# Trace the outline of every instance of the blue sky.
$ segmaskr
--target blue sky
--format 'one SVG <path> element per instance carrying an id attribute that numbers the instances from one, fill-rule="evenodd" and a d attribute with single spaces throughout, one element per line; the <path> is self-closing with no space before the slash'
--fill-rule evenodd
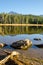
<path id="1" fill-rule="evenodd" d="M 43 0 L 0 0 L 0 13 L 3 12 L 8 12 L 12 11 L 22 14 L 28 14 L 39 15 L 43 15 Z"/>

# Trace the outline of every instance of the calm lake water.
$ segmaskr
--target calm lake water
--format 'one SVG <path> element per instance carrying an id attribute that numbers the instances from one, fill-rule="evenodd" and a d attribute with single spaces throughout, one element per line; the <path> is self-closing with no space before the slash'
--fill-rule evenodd
<path id="1" fill-rule="evenodd" d="M 43 44 L 43 34 L 20 34 L 18 35 L 12 35 L 14 36 L 10 35 L 6 35 L 4 36 L 0 35 L 0 43 L 5 43 L 9 45 L 16 41 L 21 40 L 28 39 L 32 41 L 32 48 L 37 48 L 37 47 L 33 45 L 35 44 Z M 38 40 L 34 40 L 34 38 L 40 38 L 42 40 L 36 41 Z M 5 48 L 9 48 L 11 47 L 7 47 Z"/>
<path id="2" fill-rule="evenodd" d="M 5 43 L 9 45 L 18 40 L 26 39 L 30 39 L 32 41 L 32 47 L 34 48 L 36 46 L 33 46 L 35 44 L 43 44 L 43 27 L 39 26 L 40 27 L 36 26 L 30 26 L 32 27 L 28 26 L 26 26 L 22 27 L 24 26 L 16 27 L 12 26 L 8 27 L 4 26 L 5 27 L 0 27 L 0 43 Z M 40 38 L 42 40 L 38 41 L 34 40 L 34 38 Z M 2 35 L 3 35 L 3 36 L 2 37 Z"/>

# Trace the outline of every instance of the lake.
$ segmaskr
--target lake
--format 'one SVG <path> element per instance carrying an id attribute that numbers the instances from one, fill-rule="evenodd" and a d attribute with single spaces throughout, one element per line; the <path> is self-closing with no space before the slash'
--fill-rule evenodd
<path id="1" fill-rule="evenodd" d="M 30 60 L 31 59 L 34 64 L 34 65 L 36 64 L 37 65 L 39 63 L 39 65 L 43 65 L 43 62 L 42 61 L 39 61 L 39 60 L 43 60 L 43 48 L 38 48 L 37 46 L 34 46 L 38 44 L 39 45 L 39 44 L 43 44 L 43 27 L 1 27 L 1 29 L 0 30 L 1 32 L 0 32 L 0 43 L 6 43 L 8 46 L 6 46 L 6 47 L 2 48 L 4 50 L 6 49 L 7 51 L 10 51 L 10 52 L 14 50 L 20 52 L 23 56 L 26 56 L 26 58 L 28 58 Z M 26 50 L 14 49 L 14 48 L 10 47 L 11 44 L 16 41 L 18 41 L 18 40 L 24 40 L 24 39 L 28 39 L 32 41 L 32 46 Z M 1 55 L 5 55 L 5 53 L 4 54 L 2 53 L 2 50 L 0 50 L 0 52 L 1 52 L 0 54 L 0 57 Z M 41 40 L 34 40 L 34 38 L 40 38 Z M 36 59 L 38 59 L 38 63 Z M 1 53 L 2 53 L 2 54 Z M 34 59 L 35 59 L 35 60 Z M 35 61 L 35 62 L 34 61 Z"/>
<path id="2" fill-rule="evenodd" d="M 0 43 L 5 43 L 9 45 L 10 45 L 14 42 L 20 40 L 28 39 L 32 41 L 32 45 L 33 49 L 35 46 L 33 45 L 37 44 L 35 45 L 39 44 L 43 44 L 43 34 L 19 34 L 17 35 L 3 35 L 5 36 L 0 35 Z M 40 38 L 42 40 L 34 40 L 34 38 Z"/>

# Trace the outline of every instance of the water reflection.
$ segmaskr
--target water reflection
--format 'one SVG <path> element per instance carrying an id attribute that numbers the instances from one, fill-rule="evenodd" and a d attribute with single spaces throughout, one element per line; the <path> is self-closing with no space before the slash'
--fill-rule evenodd
<path id="1" fill-rule="evenodd" d="M 9 27 L 4 26 L 2 27 L 0 27 L 0 34 L 12 34 L 10 35 L 15 34 L 15 35 L 18 34 L 34 34 L 39 33 L 43 33 L 43 27 L 39 26 L 40 27 L 36 26 L 19 26 L 21 27 L 17 26 L 18 27 L 12 26 L 7 26 Z"/>

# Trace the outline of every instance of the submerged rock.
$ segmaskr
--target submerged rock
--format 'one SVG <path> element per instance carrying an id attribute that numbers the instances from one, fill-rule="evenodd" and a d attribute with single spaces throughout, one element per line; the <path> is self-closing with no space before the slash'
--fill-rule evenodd
<path id="1" fill-rule="evenodd" d="M 20 40 L 12 43 L 11 47 L 15 48 L 16 49 L 25 49 L 29 48 L 32 44 L 32 41 L 28 40 L 30 39 L 26 39 L 24 40 Z"/>
<path id="2" fill-rule="evenodd" d="M 35 38 L 33 39 L 39 41 L 40 40 L 41 42 L 41 38 Z"/>
<path id="3" fill-rule="evenodd" d="M 0 43 L 0 48 L 7 46 L 8 45 L 4 43 Z"/>

